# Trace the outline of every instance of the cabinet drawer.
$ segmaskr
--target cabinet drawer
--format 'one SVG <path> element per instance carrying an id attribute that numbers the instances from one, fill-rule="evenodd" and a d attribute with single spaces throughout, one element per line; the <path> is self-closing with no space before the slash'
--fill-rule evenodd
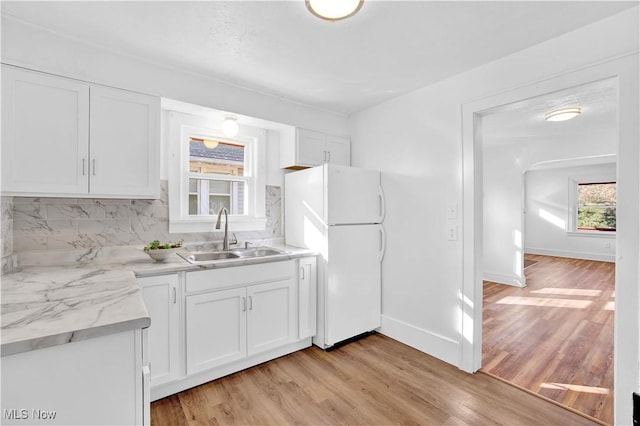
<path id="1" fill-rule="evenodd" d="M 258 283 L 283 280 L 293 277 L 295 269 L 293 260 L 288 261 L 265 263 L 250 265 L 190 272 L 186 273 L 186 293 L 192 293 L 253 284 Z"/>

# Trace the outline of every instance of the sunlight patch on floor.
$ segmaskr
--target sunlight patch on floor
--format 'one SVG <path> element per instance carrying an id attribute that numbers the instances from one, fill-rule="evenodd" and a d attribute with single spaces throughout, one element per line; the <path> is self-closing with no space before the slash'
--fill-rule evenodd
<path id="1" fill-rule="evenodd" d="M 610 393 L 610 389 L 606 388 L 579 385 L 558 383 L 541 383 L 541 389 L 562 390 L 567 390 L 571 391 L 587 393 L 596 394 L 601 394 L 605 395 Z"/>
<path id="2" fill-rule="evenodd" d="M 615 311 L 615 302 L 611 301 L 610 301 L 606 303 L 603 309 L 604 310 L 611 311 Z"/>
<path id="3" fill-rule="evenodd" d="M 518 305 L 533 306 L 550 307 L 569 308 L 584 309 L 590 306 L 592 302 L 587 300 L 567 299 L 544 298 L 528 297 L 522 297 L 508 296 L 496 302 L 498 304 Z"/>
<path id="4" fill-rule="evenodd" d="M 558 288 L 557 288 L 542 288 L 544 289 L 534 290 L 529 293 L 543 294 L 564 295 L 575 296 L 579 296 L 596 297 L 600 296 L 602 292 L 601 290 L 585 289 Z"/>

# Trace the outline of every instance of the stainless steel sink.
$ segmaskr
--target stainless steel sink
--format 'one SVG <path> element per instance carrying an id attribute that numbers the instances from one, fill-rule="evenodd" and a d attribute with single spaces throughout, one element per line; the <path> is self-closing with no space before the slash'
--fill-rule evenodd
<path id="1" fill-rule="evenodd" d="M 230 260 L 239 260 L 247 258 L 258 258 L 283 254 L 284 251 L 268 247 L 251 247 L 253 248 L 237 249 L 226 251 L 207 251 L 179 253 L 177 254 L 192 264 L 213 263 L 217 261 Z"/>
<path id="2" fill-rule="evenodd" d="M 237 255 L 242 258 L 253 257 L 260 257 L 271 256 L 275 255 L 282 254 L 282 251 L 276 249 L 265 247 L 257 247 L 255 248 L 249 248 L 245 249 L 233 250 L 232 253 Z"/>
<path id="3" fill-rule="evenodd" d="M 229 252 L 197 252 L 193 253 L 186 253 L 180 254 L 184 259 L 192 263 L 229 259 L 238 258 L 239 256 L 233 253 Z"/>

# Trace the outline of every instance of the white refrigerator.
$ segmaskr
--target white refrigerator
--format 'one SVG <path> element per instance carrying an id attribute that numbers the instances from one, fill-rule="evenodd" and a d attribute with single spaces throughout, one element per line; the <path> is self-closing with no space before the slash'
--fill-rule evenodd
<path id="1" fill-rule="evenodd" d="M 381 264 L 385 248 L 385 235 L 382 223 L 385 211 L 384 198 L 380 181 L 380 172 L 344 166 L 327 164 L 285 175 L 285 240 L 288 245 L 312 249 L 320 253 L 318 260 L 318 280 L 317 333 L 312 342 L 325 350 L 335 344 L 378 328 L 381 324 Z"/>

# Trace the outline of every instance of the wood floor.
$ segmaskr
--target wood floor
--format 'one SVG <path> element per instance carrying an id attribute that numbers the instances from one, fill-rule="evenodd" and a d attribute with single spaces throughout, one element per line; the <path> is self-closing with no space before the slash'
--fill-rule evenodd
<path id="1" fill-rule="evenodd" d="M 470 375 L 454 367 L 382 335 L 375 334 L 330 352 L 313 347 L 154 402 L 151 407 L 151 425 L 209 425 L 231 424 L 254 425 L 389 425 L 393 424 L 434 425 L 594 425 L 593 422 L 481 373 Z"/>
<path id="2" fill-rule="evenodd" d="M 610 424 L 613 424 L 613 332 L 614 310 L 614 263 L 531 255 L 526 255 L 526 259 L 535 262 L 525 269 L 527 288 L 520 288 L 488 282 L 484 283 L 483 340 L 483 370 Z"/>

